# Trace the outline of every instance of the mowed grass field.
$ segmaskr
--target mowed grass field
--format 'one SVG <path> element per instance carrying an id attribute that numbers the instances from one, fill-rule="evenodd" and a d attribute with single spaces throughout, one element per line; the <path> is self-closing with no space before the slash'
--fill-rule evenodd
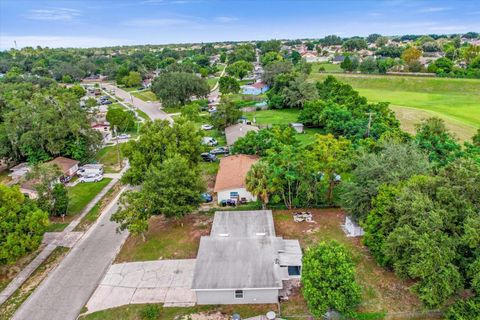
<path id="1" fill-rule="evenodd" d="M 449 129 L 455 133 L 460 140 L 469 140 L 480 126 L 480 79 L 458 79 L 394 76 L 347 74 L 334 74 L 336 78 L 351 85 L 370 101 L 375 102 L 385 101 L 391 103 L 391 108 L 395 111 L 405 130 L 413 132 L 415 123 L 431 116 L 438 116 L 445 120 Z M 316 73 L 312 72 L 309 78 L 313 81 L 323 81 L 329 74 Z M 420 110 L 417 114 L 416 110 Z"/>

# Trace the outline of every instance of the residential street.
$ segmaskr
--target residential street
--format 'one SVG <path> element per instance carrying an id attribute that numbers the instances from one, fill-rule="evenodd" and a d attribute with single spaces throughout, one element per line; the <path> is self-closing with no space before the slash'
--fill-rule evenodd
<path id="1" fill-rule="evenodd" d="M 78 315 L 100 282 L 123 243 L 128 236 L 128 232 L 116 233 L 117 224 L 110 221 L 110 217 L 117 209 L 117 199 L 125 189 L 123 189 L 104 211 L 97 221 L 58 266 L 40 285 L 18 310 L 12 319 L 39 320 L 75 320 Z"/>
<path id="2" fill-rule="evenodd" d="M 146 102 L 132 95 L 128 92 L 121 89 L 109 83 L 103 83 L 100 85 L 108 90 L 115 90 L 115 95 L 123 100 L 133 104 L 133 106 L 139 109 L 144 112 L 153 120 L 160 119 L 167 120 L 173 122 L 172 118 L 165 112 L 159 108 L 162 106 L 159 102 Z"/>

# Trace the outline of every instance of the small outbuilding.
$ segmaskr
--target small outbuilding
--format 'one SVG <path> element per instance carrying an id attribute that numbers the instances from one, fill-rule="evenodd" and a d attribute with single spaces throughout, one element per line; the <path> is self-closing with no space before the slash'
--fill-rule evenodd
<path id="1" fill-rule="evenodd" d="M 303 133 L 304 131 L 304 125 L 301 123 L 291 123 L 292 128 L 294 128 L 297 133 Z"/>

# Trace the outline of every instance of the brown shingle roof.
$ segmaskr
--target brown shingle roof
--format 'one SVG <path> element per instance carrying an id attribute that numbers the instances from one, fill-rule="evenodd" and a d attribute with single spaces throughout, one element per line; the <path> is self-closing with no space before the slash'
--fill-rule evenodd
<path id="1" fill-rule="evenodd" d="M 218 192 L 224 190 L 236 188 L 241 188 L 245 187 L 245 180 L 247 173 L 252 165 L 259 160 L 259 156 L 247 155 L 240 154 L 221 158 L 220 163 L 219 170 L 217 174 L 215 183 L 214 192 Z"/>
<path id="2" fill-rule="evenodd" d="M 52 163 L 58 165 L 63 174 L 68 174 L 68 171 L 73 167 L 78 164 L 79 164 L 79 161 L 63 157 L 58 157 L 54 159 L 48 162 L 48 163 Z"/>

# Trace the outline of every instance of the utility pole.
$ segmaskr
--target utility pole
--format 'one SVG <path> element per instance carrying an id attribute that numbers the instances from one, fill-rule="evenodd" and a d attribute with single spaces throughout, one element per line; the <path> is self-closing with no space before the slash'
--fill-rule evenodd
<path id="1" fill-rule="evenodd" d="M 120 169 L 122 169 L 122 166 L 120 154 L 120 150 L 118 136 L 117 127 L 118 126 L 114 125 L 114 131 L 116 139 L 117 158 Z"/>
<path id="2" fill-rule="evenodd" d="M 376 114 L 372 112 L 367 112 L 369 113 L 366 113 L 369 117 L 367 128 L 366 137 L 369 137 L 370 133 L 372 118 L 373 114 L 374 115 Z"/>

